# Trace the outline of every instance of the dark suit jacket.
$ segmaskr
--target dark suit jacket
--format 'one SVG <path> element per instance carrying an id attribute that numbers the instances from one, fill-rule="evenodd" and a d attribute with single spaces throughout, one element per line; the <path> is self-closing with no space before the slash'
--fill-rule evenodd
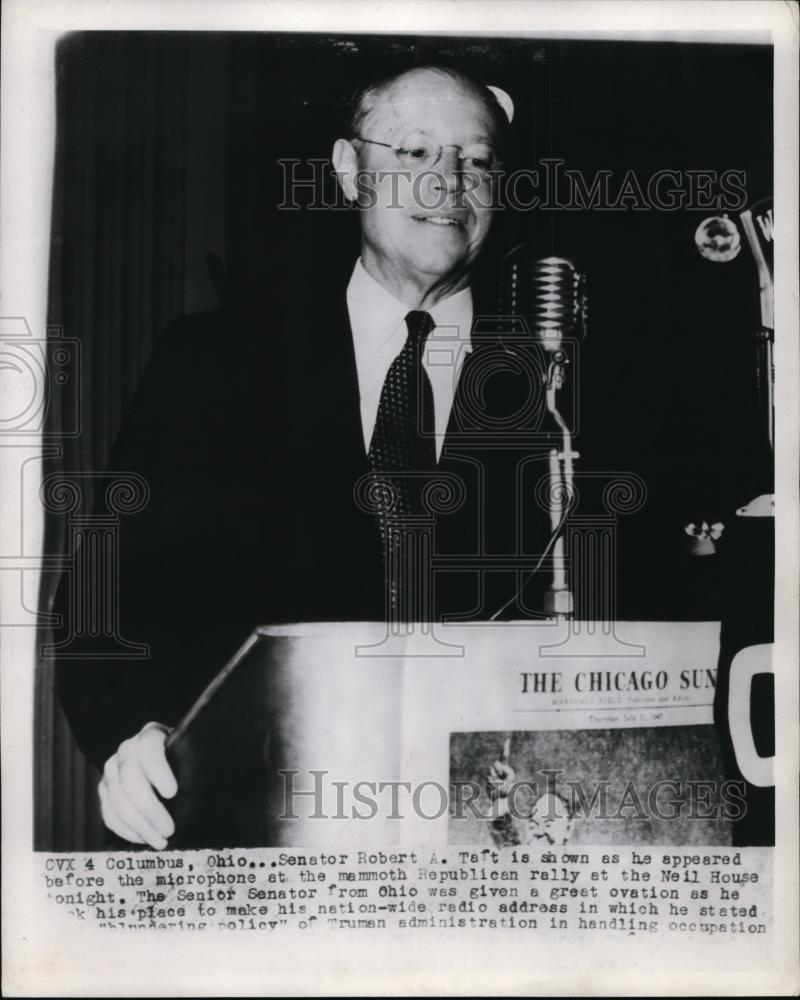
<path id="1" fill-rule="evenodd" d="M 152 495 L 146 509 L 123 520 L 120 538 L 120 625 L 124 638 L 150 644 L 147 661 L 66 660 L 57 666 L 58 691 L 81 748 L 99 765 L 149 720 L 174 725 L 202 689 L 256 625 L 286 621 L 381 620 L 385 612 L 381 543 L 375 519 L 354 501 L 354 485 L 368 470 L 364 451 L 355 361 L 344 291 L 316 286 L 312 294 L 265 313 L 243 308 L 179 320 L 163 335 L 138 389 L 109 463 L 110 470 L 137 472 L 148 481 Z M 539 437 L 543 405 L 534 362 L 516 363 L 517 349 L 500 342 L 490 326 L 473 334 L 474 348 L 462 371 L 439 469 L 464 493 L 460 506 L 436 516 L 436 559 L 451 558 L 434 576 L 434 614 L 485 620 L 513 594 L 519 581 L 512 568 L 488 571 L 487 554 L 535 553 L 547 535 L 547 517 L 532 500 L 535 483 L 546 471 L 547 444 Z M 529 608 L 539 608 L 547 574 L 542 571 L 525 590 Z M 522 517 L 516 499 L 521 489 L 526 496 Z M 57 603 L 66 610 L 66 580 Z M 515 603 L 507 614 L 521 613 Z"/>

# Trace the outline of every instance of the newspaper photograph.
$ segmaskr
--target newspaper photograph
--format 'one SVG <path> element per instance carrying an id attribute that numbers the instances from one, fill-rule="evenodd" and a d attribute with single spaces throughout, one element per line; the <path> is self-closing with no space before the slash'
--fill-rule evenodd
<path id="1" fill-rule="evenodd" d="M 9 996 L 490 995 L 795 995 L 800 987 L 798 876 L 798 7 L 796 3 L 304 3 L 11 2 L 3 6 L 0 458 L 2 466 L 3 993 Z"/>

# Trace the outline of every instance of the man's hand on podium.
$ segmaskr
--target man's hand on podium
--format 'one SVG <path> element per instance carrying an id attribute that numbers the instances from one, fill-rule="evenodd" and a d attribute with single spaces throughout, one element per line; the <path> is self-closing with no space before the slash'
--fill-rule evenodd
<path id="1" fill-rule="evenodd" d="M 174 832 L 174 823 L 166 808 L 156 795 L 155 790 L 164 798 L 172 798 L 177 792 L 177 782 L 166 758 L 165 742 L 170 729 L 152 721 L 144 726 L 139 733 L 121 743 L 116 753 L 109 758 L 105 764 L 103 777 L 98 787 L 103 821 L 112 832 L 133 843 L 147 844 L 156 849 L 167 847 L 167 840 Z"/>

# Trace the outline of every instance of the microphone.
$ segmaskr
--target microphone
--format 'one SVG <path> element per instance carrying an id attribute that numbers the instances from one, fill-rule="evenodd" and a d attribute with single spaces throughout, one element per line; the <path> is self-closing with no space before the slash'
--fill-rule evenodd
<path id="1" fill-rule="evenodd" d="M 549 486 L 548 493 L 551 536 L 531 575 L 537 572 L 548 553 L 552 553 L 552 581 L 544 596 L 544 613 L 560 618 L 570 618 L 574 612 L 574 602 L 567 575 L 567 564 L 563 533 L 574 495 L 573 484 L 574 460 L 580 457 L 573 449 L 570 428 L 557 407 L 557 392 L 565 383 L 569 356 L 564 344 L 565 339 L 581 339 L 585 336 L 587 321 L 587 299 L 585 278 L 568 259 L 554 256 L 536 259 L 529 245 L 521 244 L 504 257 L 500 303 L 502 320 L 512 326 L 521 319 L 547 358 L 547 371 L 542 375 L 547 408 L 559 430 L 560 447 L 550 448 L 548 471 Z"/>
<path id="2" fill-rule="evenodd" d="M 522 244 L 511 251 L 504 259 L 500 311 L 503 318 L 518 317 L 524 320 L 535 338 L 548 353 L 560 351 L 563 339 L 568 337 L 583 338 L 586 333 L 588 307 L 585 278 L 568 259 L 554 256 L 538 259 L 534 258 L 529 244 Z"/>

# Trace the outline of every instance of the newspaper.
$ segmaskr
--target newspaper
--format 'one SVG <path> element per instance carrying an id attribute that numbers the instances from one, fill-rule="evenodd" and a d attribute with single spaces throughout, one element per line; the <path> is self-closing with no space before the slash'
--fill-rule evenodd
<path id="1" fill-rule="evenodd" d="M 691 995 L 794 994 L 798 991 L 797 370 L 797 5 L 669 3 L 315 4 L 76 3 L 11 1 L 3 6 L 2 488 L 3 990 L 8 995 Z M 397 405 L 412 393 L 419 427 L 411 440 Z M 402 188 L 381 183 L 411 177 L 416 213 L 404 216 Z M 403 368 L 418 322 L 425 349 Z M 416 448 L 399 472 L 385 457 Z"/>

